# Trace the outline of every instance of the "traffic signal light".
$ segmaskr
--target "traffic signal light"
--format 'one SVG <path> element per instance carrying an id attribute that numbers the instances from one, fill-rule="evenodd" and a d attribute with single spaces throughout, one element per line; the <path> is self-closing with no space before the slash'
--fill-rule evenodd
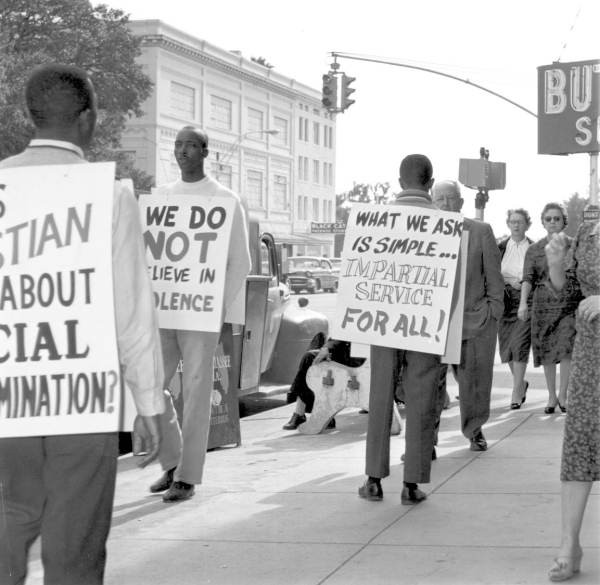
<path id="1" fill-rule="evenodd" d="M 337 77 L 331 73 L 327 73 L 322 76 L 323 81 L 322 94 L 322 103 L 325 108 L 331 111 L 337 110 Z"/>
<path id="2" fill-rule="evenodd" d="M 348 98 L 356 89 L 349 87 L 351 83 L 355 81 L 356 78 L 347 76 L 344 72 L 341 79 L 342 85 L 342 91 L 341 110 L 344 111 L 356 101 Z"/>

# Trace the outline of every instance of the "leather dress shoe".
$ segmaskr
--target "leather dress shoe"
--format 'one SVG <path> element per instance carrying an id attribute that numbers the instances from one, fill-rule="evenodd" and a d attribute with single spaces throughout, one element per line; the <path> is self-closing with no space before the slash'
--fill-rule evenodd
<path id="1" fill-rule="evenodd" d="M 480 430 L 470 439 L 470 451 L 487 451 L 487 442 L 481 430 Z"/>
<path id="2" fill-rule="evenodd" d="M 183 501 L 191 498 L 195 494 L 195 489 L 193 484 L 189 484 L 185 482 L 179 481 L 175 481 L 170 487 L 166 493 L 164 494 L 162 498 L 164 502 L 172 502 Z"/>
<path id="3" fill-rule="evenodd" d="M 401 503 L 404 505 L 414 505 L 419 503 L 423 501 L 427 498 L 427 495 L 417 487 L 413 487 L 415 488 L 405 486 L 402 491 L 401 496 Z"/>
<path id="4" fill-rule="evenodd" d="M 172 469 L 165 471 L 163 475 L 156 481 L 151 485 L 149 489 L 151 493 L 157 493 L 162 492 L 168 490 L 171 486 L 173 482 L 173 475 L 176 468 L 172 468 Z"/>
<path id="5" fill-rule="evenodd" d="M 380 482 L 372 478 L 368 478 L 363 485 L 358 488 L 358 495 L 362 498 L 366 499 L 370 501 L 381 501 L 383 498 L 383 491 Z"/>
<path id="6" fill-rule="evenodd" d="M 295 413 L 294 412 L 289 421 L 282 428 L 285 430 L 295 430 L 302 424 L 306 421 L 306 416 Z"/>

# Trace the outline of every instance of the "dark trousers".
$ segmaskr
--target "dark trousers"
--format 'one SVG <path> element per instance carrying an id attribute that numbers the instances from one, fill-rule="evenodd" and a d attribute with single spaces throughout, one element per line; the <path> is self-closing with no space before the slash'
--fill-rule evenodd
<path id="1" fill-rule="evenodd" d="M 400 374 L 402 378 L 406 418 L 405 441 L 404 482 L 425 483 L 430 482 L 431 459 L 439 413 L 440 399 L 438 395 L 440 391 L 439 378 L 440 356 L 426 353 L 375 346 L 371 346 L 371 377 L 366 454 L 366 474 L 372 477 L 383 478 L 389 476 L 390 458 L 390 436 L 395 389 Z"/>
<path id="2" fill-rule="evenodd" d="M 308 350 L 302 357 L 295 377 L 291 385 L 288 393 L 290 401 L 300 398 L 305 405 L 307 413 L 311 413 L 314 404 L 315 398 L 314 392 L 308 387 L 306 380 L 306 375 L 316 356 L 319 351 L 317 348 L 312 350 Z"/>
<path id="3" fill-rule="evenodd" d="M 458 383 L 462 433 L 467 439 L 471 439 L 479 431 L 489 418 L 493 371 L 498 325 L 496 319 L 490 318 L 477 337 L 463 340 L 461 348 L 461 363 L 453 366 L 454 373 Z M 445 375 L 444 378 L 443 388 L 445 392 Z"/>
<path id="4" fill-rule="evenodd" d="M 5 585 L 20 585 L 25 582 L 29 547 L 41 535 L 42 557 L 45 585 L 102 585 L 106 558 L 106 542 L 110 528 L 114 495 L 118 450 L 118 434 L 114 433 L 0 439 L 0 584 Z"/>

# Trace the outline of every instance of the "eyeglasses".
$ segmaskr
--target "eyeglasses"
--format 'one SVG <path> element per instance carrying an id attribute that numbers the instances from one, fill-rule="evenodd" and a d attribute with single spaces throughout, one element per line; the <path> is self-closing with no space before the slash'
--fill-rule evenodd
<path id="1" fill-rule="evenodd" d="M 562 216 L 545 216 L 544 219 L 544 221 L 549 223 L 552 222 L 559 222 L 563 220 Z"/>

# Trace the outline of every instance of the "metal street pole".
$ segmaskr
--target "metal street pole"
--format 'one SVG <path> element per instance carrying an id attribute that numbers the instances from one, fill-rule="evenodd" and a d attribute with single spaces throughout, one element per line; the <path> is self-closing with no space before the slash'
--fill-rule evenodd
<path id="1" fill-rule="evenodd" d="M 598 153 L 590 153 L 590 203 L 594 205 L 598 205 L 599 193 L 599 187 L 598 164 Z"/>

